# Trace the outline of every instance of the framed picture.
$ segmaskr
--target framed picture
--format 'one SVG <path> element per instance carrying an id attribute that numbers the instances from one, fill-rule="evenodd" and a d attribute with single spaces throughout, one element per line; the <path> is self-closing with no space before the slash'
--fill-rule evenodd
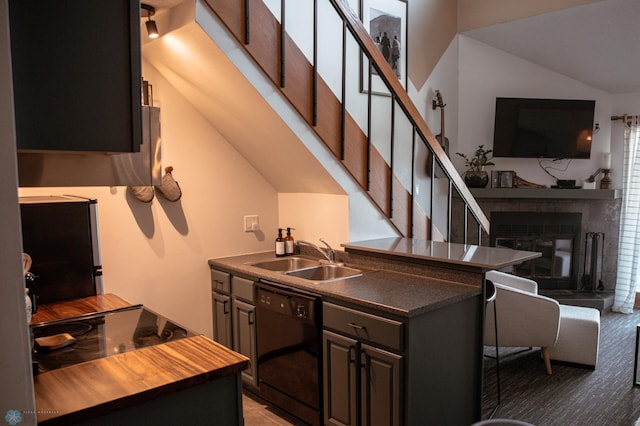
<path id="1" fill-rule="evenodd" d="M 373 39 L 376 45 L 389 64 L 406 91 L 407 85 L 407 34 L 408 9 L 406 0 L 360 0 L 360 15 L 364 26 Z M 369 61 L 365 55 L 361 53 L 360 92 L 369 92 L 380 95 L 391 95 L 376 70 L 372 66 L 371 87 L 369 87 Z"/>
<path id="2" fill-rule="evenodd" d="M 494 170 L 491 172 L 492 188 L 514 188 L 514 181 L 515 171 L 508 171 Z"/>

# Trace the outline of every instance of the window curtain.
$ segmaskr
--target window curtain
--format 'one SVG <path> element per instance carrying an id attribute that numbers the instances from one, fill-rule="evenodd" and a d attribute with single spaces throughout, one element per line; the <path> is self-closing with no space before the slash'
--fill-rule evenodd
<path id="1" fill-rule="evenodd" d="M 636 291 L 640 277 L 640 123 L 640 116 L 625 117 L 623 181 L 623 192 L 620 225 L 616 284 L 613 311 L 629 314 L 633 313 Z"/>

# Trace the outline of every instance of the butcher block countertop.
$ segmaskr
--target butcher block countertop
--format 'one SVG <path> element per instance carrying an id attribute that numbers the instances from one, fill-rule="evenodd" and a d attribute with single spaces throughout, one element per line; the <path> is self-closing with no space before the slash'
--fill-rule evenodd
<path id="1" fill-rule="evenodd" d="M 201 335 L 186 338 L 90 361 L 38 374 L 34 378 L 34 388 L 38 423 L 44 422 L 66 424 L 102 416 L 115 411 L 194 387 L 221 378 L 239 373 L 249 367 L 249 359 Z M 35 317 L 35 324 L 128 307 L 133 305 L 111 293 L 72 301 L 40 306 Z"/>
<path id="2" fill-rule="evenodd" d="M 133 306 L 133 304 L 113 294 L 109 293 L 103 295 L 91 296 L 83 298 L 43 305 L 38 306 L 36 313 L 32 316 L 31 325 L 90 314 L 109 311 L 126 307 Z"/>
<path id="3" fill-rule="evenodd" d="M 40 374 L 35 377 L 35 396 L 39 423 L 49 420 L 66 423 L 78 421 L 99 416 L 171 393 L 177 392 L 216 379 L 240 372 L 248 367 L 249 359 L 232 351 L 204 336 L 200 335 L 84 363 Z"/>

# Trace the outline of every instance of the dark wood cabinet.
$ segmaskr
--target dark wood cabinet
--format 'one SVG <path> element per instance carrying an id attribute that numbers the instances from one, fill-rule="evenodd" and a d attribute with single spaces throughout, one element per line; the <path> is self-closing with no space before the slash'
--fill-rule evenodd
<path id="1" fill-rule="evenodd" d="M 142 141 L 140 3 L 133 0 L 111 0 L 107 2 L 92 0 L 9 0 L 11 53 L 17 146 L 19 150 L 45 150 L 120 152 L 138 152 Z"/>
<path id="2" fill-rule="evenodd" d="M 256 370 L 257 361 L 256 348 L 256 332 L 254 294 L 254 280 L 233 275 L 227 272 L 211 268 L 212 292 L 213 328 L 213 340 L 249 358 L 250 366 L 242 372 L 241 376 L 244 384 L 257 390 L 258 384 Z"/>
<path id="3" fill-rule="evenodd" d="M 250 366 L 242 372 L 242 376 L 243 382 L 257 388 L 258 384 L 256 372 L 257 359 L 256 348 L 256 332 L 254 296 L 254 281 L 236 276 L 232 276 L 232 305 L 233 313 L 232 317 L 233 331 L 233 350 L 251 359 Z"/>
<path id="4" fill-rule="evenodd" d="M 217 292 L 212 292 L 214 326 L 213 333 L 213 340 L 231 349 L 233 348 L 232 335 L 232 324 L 231 297 Z"/>
<path id="5" fill-rule="evenodd" d="M 482 300 L 478 296 L 407 318 L 395 318 L 383 312 L 374 311 L 354 305 L 346 306 L 325 301 L 323 305 L 324 421 L 325 425 L 423 425 L 427 424 L 450 425 L 470 425 L 479 419 L 481 406 L 482 356 Z"/>
<path id="6" fill-rule="evenodd" d="M 357 371 L 354 360 L 354 349 L 358 343 L 357 340 L 324 330 L 323 335 L 323 349 L 324 397 L 324 420 L 326 425 L 357 425 L 358 390 Z"/>
<path id="7" fill-rule="evenodd" d="M 400 396 L 402 392 L 402 356 L 358 341 L 329 331 L 323 331 L 324 360 L 325 412 L 325 425 L 352 425 L 361 424 L 387 426 L 401 424 L 401 413 Z"/>
<path id="8" fill-rule="evenodd" d="M 403 357 L 399 355 L 370 345 L 362 344 L 360 348 L 361 382 L 361 406 L 362 424 L 377 426 L 384 426 L 388 425 L 399 426 L 402 412 L 400 401 L 403 391 L 402 380 L 402 373 Z"/>
<path id="9" fill-rule="evenodd" d="M 213 340 L 231 349 L 233 348 L 232 327 L 232 313 L 231 282 L 231 277 L 229 273 L 221 271 L 211 268 L 212 292 L 213 337 Z"/>
<path id="10" fill-rule="evenodd" d="M 323 303 L 324 325 L 323 337 L 324 381 L 324 414 L 325 424 L 336 425 L 354 425 L 358 424 L 400 426 L 404 414 L 400 404 L 404 386 L 403 375 L 403 355 L 374 346 L 374 344 L 385 345 L 390 344 L 400 351 L 402 350 L 403 323 L 396 321 L 328 303 Z M 344 334 L 328 331 L 326 327 Z"/>

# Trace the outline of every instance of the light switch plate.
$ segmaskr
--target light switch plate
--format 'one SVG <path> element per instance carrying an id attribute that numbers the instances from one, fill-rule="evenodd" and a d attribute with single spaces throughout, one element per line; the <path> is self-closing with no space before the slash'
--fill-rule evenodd
<path id="1" fill-rule="evenodd" d="M 244 216 L 244 228 L 245 232 L 253 232 L 259 230 L 259 219 L 258 215 L 248 215 Z"/>

